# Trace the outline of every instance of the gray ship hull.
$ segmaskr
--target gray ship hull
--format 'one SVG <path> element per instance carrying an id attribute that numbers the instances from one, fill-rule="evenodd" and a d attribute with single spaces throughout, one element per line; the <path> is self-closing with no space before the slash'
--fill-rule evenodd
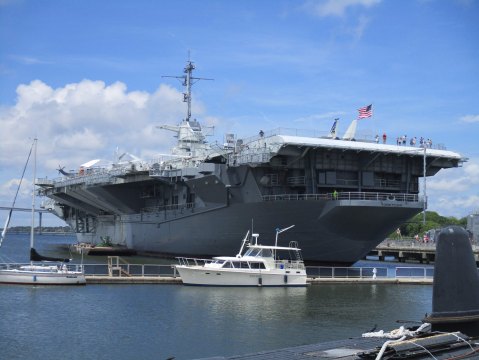
<path id="1" fill-rule="evenodd" d="M 306 262 L 345 265 L 349 265 L 364 257 L 367 253 L 404 222 L 422 210 L 422 202 L 398 203 L 394 201 L 348 200 L 329 201 L 325 200 L 296 201 L 274 201 L 223 206 L 203 212 L 182 210 L 184 217 L 174 213 L 175 219 L 163 219 L 168 215 L 156 213 L 128 216 L 119 221 L 100 221 L 97 228 L 97 235 L 109 236 L 116 242 L 125 244 L 140 253 L 154 254 L 167 257 L 184 256 L 202 256 L 207 257 L 237 253 L 242 239 L 248 229 L 261 234 L 265 243 L 274 243 L 275 229 L 293 225 L 297 226 L 283 235 L 280 240 L 286 245 L 293 240 L 298 241 Z M 80 241 L 91 241 L 88 234 L 78 234 Z"/>

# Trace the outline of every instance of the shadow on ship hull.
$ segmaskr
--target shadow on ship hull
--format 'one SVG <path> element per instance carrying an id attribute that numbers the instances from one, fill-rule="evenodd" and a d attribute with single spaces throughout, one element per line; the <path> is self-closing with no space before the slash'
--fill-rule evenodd
<path id="1" fill-rule="evenodd" d="M 316 200 L 306 201 L 282 201 L 225 205 L 204 211 L 187 211 L 171 219 L 165 218 L 173 214 L 150 214 L 133 217 L 116 224 L 110 223 L 100 224 L 100 233 L 108 233 L 116 240 L 121 233 L 120 241 L 141 254 L 173 258 L 177 256 L 211 257 L 226 254 L 235 254 L 238 250 L 238 242 L 249 229 L 265 235 L 264 243 L 274 242 L 275 229 L 291 225 L 297 225 L 281 239 L 284 245 L 294 240 L 299 242 L 303 252 L 305 262 L 310 265 L 335 265 L 348 266 L 365 257 L 369 251 L 382 241 L 401 224 L 422 210 L 422 203 L 409 204 L 402 206 L 395 204 L 385 205 L 383 201 L 362 201 L 340 200 L 334 201 Z"/>

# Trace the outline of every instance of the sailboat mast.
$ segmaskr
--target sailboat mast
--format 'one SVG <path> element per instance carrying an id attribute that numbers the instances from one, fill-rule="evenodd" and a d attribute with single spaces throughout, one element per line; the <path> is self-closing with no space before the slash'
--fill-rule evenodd
<path id="1" fill-rule="evenodd" d="M 37 140 L 35 137 L 34 142 L 34 151 L 33 172 L 32 201 L 31 218 L 31 222 L 30 243 L 30 249 L 34 248 L 34 239 L 35 217 L 35 191 L 36 171 L 36 167 L 37 145 Z"/>

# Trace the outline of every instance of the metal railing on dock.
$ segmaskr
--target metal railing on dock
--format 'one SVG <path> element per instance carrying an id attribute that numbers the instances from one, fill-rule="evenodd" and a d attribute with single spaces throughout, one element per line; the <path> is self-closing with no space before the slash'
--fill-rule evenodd
<path id="1" fill-rule="evenodd" d="M 338 267 L 316 266 L 305 266 L 308 279 L 397 279 L 411 278 L 420 279 L 428 279 L 432 280 L 434 276 L 434 268 L 420 266 L 398 267 Z M 86 276 L 111 278 L 126 277 L 139 278 L 180 278 L 179 274 L 174 266 L 178 263 L 166 264 L 132 264 L 117 256 L 109 257 L 107 264 L 67 264 L 69 270 L 79 271 L 83 270 Z M 23 265 L 29 265 L 29 263 L 0 263 L 0 270 L 5 269 L 13 269 Z"/>
<path id="2" fill-rule="evenodd" d="M 434 269 L 431 267 L 398 267 L 394 268 L 390 267 L 334 267 L 312 266 L 306 266 L 307 277 L 311 279 L 387 279 L 414 278 L 419 278 L 432 279 L 434 275 Z M 178 278 L 179 274 L 173 264 L 168 265 L 164 264 L 131 264 L 122 262 L 118 263 L 114 263 L 115 269 L 113 273 L 108 264 L 84 264 L 85 276 L 126 277 L 169 277 Z"/>
<path id="3" fill-rule="evenodd" d="M 430 267 L 398 267 L 394 268 L 390 267 L 333 267 L 311 266 L 307 266 L 306 269 L 308 278 L 329 279 L 374 279 L 381 278 L 385 279 L 414 278 L 418 278 L 433 279 L 434 273 L 434 268 Z"/>
<path id="4" fill-rule="evenodd" d="M 83 265 L 86 276 L 125 277 L 177 277 L 179 276 L 175 268 L 171 265 L 149 264 L 134 264 L 122 262 L 117 263 L 114 261 L 110 264 L 85 264 Z"/>

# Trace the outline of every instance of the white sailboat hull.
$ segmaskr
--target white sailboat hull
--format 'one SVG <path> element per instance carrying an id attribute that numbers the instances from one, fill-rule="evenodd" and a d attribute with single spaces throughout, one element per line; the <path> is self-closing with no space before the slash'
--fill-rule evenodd
<path id="1" fill-rule="evenodd" d="M 7 284 L 22 284 L 55 285 L 83 285 L 87 283 L 84 275 L 82 272 L 58 270 L 51 266 L 34 266 L 32 270 L 19 268 L 17 269 L 4 269 L 0 270 L 0 283 Z"/>
<path id="2" fill-rule="evenodd" d="M 189 266 L 177 265 L 176 268 L 181 276 L 182 282 L 186 285 L 221 286 L 279 286 L 283 287 L 300 286 L 306 286 L 306 274 L 305 270 L 299 269 L 292 269 L 288 270 L 282 269 L 262 270 L 240 269 L 221 269 L 209 268 L 201 266 Z"/>

